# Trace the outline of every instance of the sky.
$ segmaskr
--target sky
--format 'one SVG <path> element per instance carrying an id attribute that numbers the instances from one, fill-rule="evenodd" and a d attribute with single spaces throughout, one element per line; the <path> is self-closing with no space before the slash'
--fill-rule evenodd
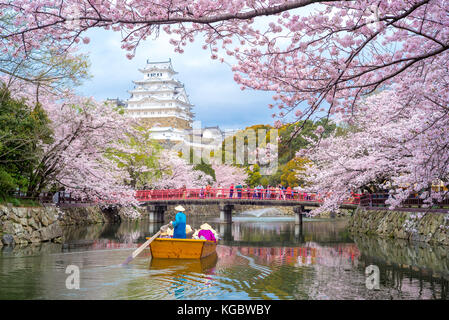
<path id="1" fill-rule="evenodd" d="M 81 95 L 91 96 L 100 101 L 110 98 L 119 98 L 126 101 L 131 95 L 127 92 L 134 87 L 133 80 L 141 79 L 143 75 L 137 70 L 145 66 L 147 59 L 151 61 L 167 61 L 170 57 L 174 70 L 179 73 L 174 77 L 184 84 L 195 114 L 194 120 L 201 122 L 202 127 L 219 125 L 221 129 L 241 129 L 256 124 L 273 124 L 272 111 L 268 108 L 268 104 L 273 103 L 272 93 L 252 90 L 241 90 L 239 85 L 233 81 L 233 74 L 230 66 L 210 58 L 210 52 L 201 48 L 202 44 L 200 40 L 188 45 L 183 54 L 175 53 L 173 46 L 168 43 L 169 38 L 163 34 L 157 39 L 149 39 L 141 43 L 136 52 L 136 56 L 131 60 L 126 58 L 126 51 L 121 48 L 121 33 L 100 29 L 93 29 L 85 34 L 91 40 L 88 45 L 80 44 L 80 52 L 89 54 L 91 66 L 90 71 L 92 78 L 86 81 L 78 90 Z"/>

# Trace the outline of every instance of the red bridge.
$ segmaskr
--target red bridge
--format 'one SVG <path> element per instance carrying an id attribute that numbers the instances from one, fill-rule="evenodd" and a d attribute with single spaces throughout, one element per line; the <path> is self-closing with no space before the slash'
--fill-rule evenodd
<path id="1" fill-rule="evenodd" d="M 314 193 L 301 192 L 294 190 L 289 191 L 276 189 L 250 189 L 210 188 L 211 189 L 204 188 L 200 189 L 177 189 L 155 190 L 140 190 L 136 191 L 136 199 L 142 202 L 146 202 L 178 200 L 235 200 L 235 203 L 248 202 L 242 200 L 261 201 L 260 205 L 264 204 L 261 202 L 269 201 L 273 204 L 271 201 L 280 201 L 294 202 L 297 206 L 297 202 L 314 203 L 319 203 L 323 201 L 323 198 L 320 194 Z M 359 205 L 361 194 L 352 194 L 351 198 L 343 203 L 353 205 Z M 279 202 L 275 204 L 281 205 Z"/>
<path id="2" fill-rule="evenodd" d="M 224 223 L 232 223 L 232 211 L 235 204 L 244 205 L 285 206 L 293 206 L 296 214 L 296 223 L 302 226 L 302 220 L 305 213 L 304 206 L 320 206 L 323 202 L 321 194 L 300 192 L 295 190 L 263 189 L 202 188 L 200 189 L 178 189 L 156 190 L 142 190 L 136 191 L 136 199 L 146 204 L 149 212 L 150 220 L 156 222 L 163 222 L 164 213 L 167 209 L 167 205 L 182 204 L 191 204 L 206 205 L 218 204 L 220 209 L 220 221 Z M 360 201 L 360 194 L 354 194 L 340 207 L 348 209 L 356 209 Z"/>

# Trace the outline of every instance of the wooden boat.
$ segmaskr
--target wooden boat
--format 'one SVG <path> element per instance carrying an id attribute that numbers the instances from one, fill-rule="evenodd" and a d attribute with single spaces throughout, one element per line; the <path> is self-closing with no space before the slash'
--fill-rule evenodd
<path id="1" fill-rule="evenodd" d="M 183 259 L 198 259 L 206 257 L 216 252 L 216 242 L 207 240 L 197 239 L 184 239 L 162 238 L 156 238 L 150 245 L 151 254 L 153 258 L 160 258 Z"/>
<path id="2" fill-rule="evenodd" d="M 170 275 L 185 274 L 186 272 L 201 273 L 207 273 L 208 271 L 216 266 L 218 259 L 217 253 L 215 252 L 206 257 L 198 259 L 164 259 L 154 258 L 150 260 L 150 266 L 149 266 L 151 270 L 163 270 L 165 275 Z"/>

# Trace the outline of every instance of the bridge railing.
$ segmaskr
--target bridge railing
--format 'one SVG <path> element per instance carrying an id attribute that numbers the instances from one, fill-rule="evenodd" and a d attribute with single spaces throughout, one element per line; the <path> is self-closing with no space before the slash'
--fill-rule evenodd
<path id="1" fill-rule="evenodd" d="M 364 207 L 389 207 L 386 201 L 389 197 L 389 193 L 375 193 L 371 194 L 365 194 L 361 195 L 360 200 L 360 205 Z M 420 208 L 425 207 L 426 203 L 416 194 L 409 197 L 401 203 L 401 208 Z M 445 208 L 449 207 L 449 199 L 445 199 L 433 207 Z"/>
<path id="2" fill-rule="evenodd" d="M 248 189 L 212 188 L 209 189 L 203 188 L 201 189 L 175 189 L 153 190 L 137 190 L 135 193 L 135 199 L 141 202 L 164 200 L 199 199 L 234 199 L 257 200 L 265 200 L 311 202 L 323 202 L 323 197 L 321 194 L 309 192 L 302 192 L 295 190 L 288 191 L 273 188 L 267 189 L 256 189 L 252 188 Z M 111 199 L 103 198 L 83 198 L 75 196 L 71 193 L 62 191 L 52 193 L 48 192 L 44 193 L 40 193 L 38 197 L 27 197 L 26 193 L 18 191 L 10 195 L 18 198 L 34 200 L 44 204 L 52 203 L 65 206 L 72 206 L 103 203 L 114 204 L 117 198 L 117 194 L 111 194 Z M 343 203 L 347 204 L 359 204 L 361 195 L 359 194 L 352 194 L 352 196 Z"/>
<path id="3" fill-rule="evenodd" d="M 11 197 L 23 200 L 28 200 L 45 205 L 53 204 L 62 206 L 67 207 L 73 206 L 94 205 L 101 203 L 104 204 L 115 204 L 117 201 L 117 194 L 110 194 L 112 195 L 111 199 L 94 197 L 89 198 L 77 196 L 69 192 L 62 191 L 52 192 L 42 192 L 37 195 L 28 195 L 26 192 L 19 190 L 8 193 Z"/>
<path id="4" fill-rule="evenodd" d="M 9 193 L 9 195 L 15 198 L 26 200 L 32 200 L 44 204 L 53 203 L 66 204 L 87 203 L 98 202 L 98 199 L 94 200 L 90 199 L 84 199 L 80 197 L 74 197 L 71 193 L 62 191 L 54 192 L 42 192 L 37 195 L 33 196 L 28 195 L 27 193 L 19 190 Z"/>
<path id="5" fill-rule="evenodd" d="M 288 190 L 270 189 L 249 189 L 211 188 L 209 189 L 203 188 L 201 189 L 177 189 L 155 190 L 140 190 L 136 191 L 136 199 L 139 201 L 175 200 L 188 199 L 229 199 L 264 200 L 272 200 L 283 201 L 287 200 L 291 201 L 312 202 L 323 202 L 323 196 L 317 193 L 300 192 L 296 190 L 286 191 Z M 344 203 L 349 204 L 358 204 L 360 201 L 360 194 L 354 194 Z"/>

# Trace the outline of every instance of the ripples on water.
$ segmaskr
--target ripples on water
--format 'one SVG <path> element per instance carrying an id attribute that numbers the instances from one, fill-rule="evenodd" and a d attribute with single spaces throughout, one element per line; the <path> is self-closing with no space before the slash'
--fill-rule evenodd
<path id="1" fill-rule="evenodd" d="M 85 227 L 68 228 L 65 232 L 66 244 L 47 243 L 21 248 L 4 247 L 0 254 L 0 299 L 447 299 L 449 268 L 446 247 L 442 247 L 365 237 L 351 238 L 345 230 L 345 220 L 306 220 L 302 231 L 290 217 L 254 217 L 242 216 L 235 219 L 232 226 L 220 225 L 217 220 L 208 221 L 222 236 L 216 254 L 200 260 L 149 259 L 149 249 L 145 251 L 128 266 L 121 265 L 128 255 L 160 227 L 146 222 L 125 222 L 119 225 L 100 225 Z M 370 290 L 366 288 L 365 267 L 372 263 L 380 268 L 380 290 Z M 65 286 L 67 275 L 65 271 L 68 265 L 80 266 L 80 290 L 68 290 Z M 206 220 L 190 218 L 188 223 L 197 228 Z"/>

